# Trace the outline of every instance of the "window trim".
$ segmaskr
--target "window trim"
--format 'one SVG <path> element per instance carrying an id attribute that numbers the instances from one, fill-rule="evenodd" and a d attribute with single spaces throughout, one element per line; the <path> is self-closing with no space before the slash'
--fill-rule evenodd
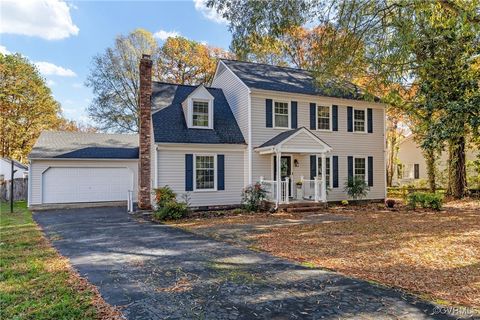
<path id="1" fill-rule="evenodd" d="M 365 161 L 365 179 L 364 179 L 368 186 L 368 168 L 369 170 L 368 163 L 368 156 L 353 156 L 353 176 L 354 178 L 356 174 L 355 173 L 356 166 L 355 165 L 355 159 L 364 159 Z"/>
<path id="2" fill-rule="evenodd" d="M 217 173 L 218 169 L 217 162 L 217 154 L 215 153 L 194 153 L 193 156 L 193 192 L 212 192 L 217 191 Z M 197 189 L 197 173 L 196 160 L 197 156 L 213 156 L 214 160 L 214 188 L 204 189 Z"/>
<path id="3" fill-rule="evenodd" d="M 332 129 L 333 124 L 332 107 L 333 105 L 322 104 L 318 104 L 317 102 L 315 110 L 316 127 L 316 131 L 330 132 L 333 131 L 333 127 Z M 329 108 L 329 128 L 331 129 L 319 129 L 318 126 L 319 114 L 318 109 L 320 106 Z"/>
<path id="4" fill-rule="evenodd" d="M 273 100 L 272 98 L 272 122 L 273 126 L 271 126 L 275 129 L 283 129 L 283 130 L 287 129 L 291 129 L 291 106 L 290 102 L 281 100 Z M 288 122 L 287 127 L 280 127 L 276 125 L 275 116 L 276 115 L 275 108 L 275 103 L 285 103 L 287 104 L 288 112 Z"/>
<path id="5" fill-rule="evenodd" d="M 361 134 L 368 133 L 368 122 L 367 109 L 369 108 L 353 107 L 352 116 L 352 132 L 355 133 L 359 133 Z M 359 110 L 364 111 L 364 129 L 363 131 L 359 131 L 355 130 L 355 110 Z"/>
<path id="6" fill-rule="evenodd" d="M 330 175 L 328 181 L 329 179 L 329 186 L 328 184 L 327 188 L 333 188 L 333 156 L 327 156 L 324 158 L 328 159 L 326 158 L 330 159 L 329 162 Z M 317 156 L 317 176 L 320 177 L 321 177 L 321 172 L 319 172 L 319 161 L 323 160 L 321 156 Z"/>
<path id="7" fill-rule="evenodd" d="M 189 124 L 189 128 L 198 129 L 213 129 L 213 100 L 209 99 L 207 99 L 195 98 L 193 97 L 189 99 L 188 109 L 189 107 L 189 120 L 188 118 Z M 208 126 L 194 126 L 193 123 L 193 105 L 195 101 L 200 102 L 207 102 L 208 104 Z"/>

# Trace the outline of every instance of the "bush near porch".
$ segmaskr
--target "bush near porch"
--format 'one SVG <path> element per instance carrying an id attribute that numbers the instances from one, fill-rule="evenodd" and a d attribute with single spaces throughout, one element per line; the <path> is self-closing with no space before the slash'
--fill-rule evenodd
<path id="1" fill-rule="evenodd" d="M 407 290 L 439 303 L 458 304 L 480 309 L 480 202 L 476 199 L 446 202 L 441 212 L 420 208 L 412 211 L 401 203 L 396 205 L 394 209 L 386 209 L 383 204 L 336 206 L 322 212 L 338 217 L 346 217 L 346 220 L 301 223 L 313 214 L 262 214 L 229 216 L 206 219 L 193 219 L 181 221 L 177 225 L 193 232 L 244 245 L 308 265 L 332 269 L 347 275 L 373 281 Z"/>

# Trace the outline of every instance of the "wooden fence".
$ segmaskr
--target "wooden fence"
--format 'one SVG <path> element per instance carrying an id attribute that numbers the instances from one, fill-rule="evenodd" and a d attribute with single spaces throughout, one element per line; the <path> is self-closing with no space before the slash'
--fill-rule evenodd
<path id="1" fill-rule="evenodd" d="M 28 178 L 16 178 L 18 179 L 14 179 L 14 201 L 21 200 L 27 200 L 28 194 Z M 10 180 L 6 180 L 0 183 L 0 200 L 3 201 L 9 201 L 10 199 L 10 191 L 11 185 Z"/>

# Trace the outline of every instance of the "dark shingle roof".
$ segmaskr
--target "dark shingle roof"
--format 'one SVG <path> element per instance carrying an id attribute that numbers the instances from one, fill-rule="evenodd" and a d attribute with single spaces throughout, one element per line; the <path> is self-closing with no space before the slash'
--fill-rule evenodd
<path id="1" fill-rule="evenodd" d="M 286 139 L 292 135 L 299 130 L 303 128 L 304 127 L 300 127 L 300 128 L 290 130 L 282 132 L 271 139 L 262 144 L 259 148 L 277 145 L 278 144 Z"/>
<path id="2" fill-rule="evenodd" d="M 152 117 L 155 142 L 180 143 L 232 144 L 244 144 L 245 141 L 243 136 L 227 101 L 221 89 L 211 88 L 206 88 L 210 94 L 214 97 L 214 127 L 212 130 L 206 129 L 192 129 L 187 127 L 181 104 L 198 86 L 191 86 L 154 82 L 152 86 L 152 108 L 153 112 Z"/>
<path id="3" fill-rule="evenodd" d="M 138 135 L 134 134 L 113 134 L 91 133 L 69 132 L 61 132 L 43 131 L 29 154 L 30 159 L 41 158 L 83 158 L 96 159 L 100 158 L 105 159 L 138 159 L 139 152 L 138 149 Z"/>
<path id="4" fill-rule="evenodd" d="M 222 59 L 222 62 L 246 84 L 250 88 L 276 91 L 333 97 L 349 99 L 364 100 L 367 95 L 357 86 L 348 82 L 339 83 L 333 80 L 321 86 L 317 85 L 312 73 L 306 70 L 264 64 Z M 379 99 L 375 98 L 376 102 Z"/>

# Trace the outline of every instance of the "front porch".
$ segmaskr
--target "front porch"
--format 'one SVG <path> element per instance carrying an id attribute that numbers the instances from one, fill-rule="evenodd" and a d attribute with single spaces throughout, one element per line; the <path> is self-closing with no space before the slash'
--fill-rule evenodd
<path id="1" fill-rule="evenodd" d="M 331 147 L 307 129 L 303 127 L 298 129 L 283 132 L 271 139 L 255 150 L 265 163 L 270 162 L 270 171 L 259 177 L 259 181 L 267 191 L 267 200 L 273 202 L 276 208 L 282 205 L 294 203 L 325 203 L 327 200 L 327 168 L 330 166 L 327 163 L 327 155 L 332 149 Z M 312 158 L 315 159 L 312 163 Z"/>

